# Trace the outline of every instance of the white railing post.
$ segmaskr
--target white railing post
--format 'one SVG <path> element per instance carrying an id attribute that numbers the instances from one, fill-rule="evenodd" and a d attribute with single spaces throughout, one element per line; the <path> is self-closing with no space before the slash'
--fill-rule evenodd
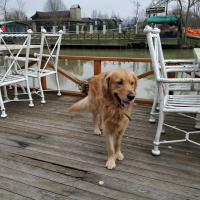
<path id="1" fill-rule="evenodd" d="M 120 35 L 122 31 L 122 27 L 120 23 L 119 25 L 119 31 Z"/>
<path id="2" fill-rule="evenodd" d="M 77 24 L 76 27 L 76 34 L 79 34 L 79 24 Z"/>
<path id="3" fill-rule="evenodd" d="M 53 33 L 56 33 L 56 28 L 57 27 L 53 26 Z"/>
<path id="4" fill-rule="evenodd" d="M 90 24 L 90 34 L 93 34 L 93 26 L 94 25 Z"/>
<path id="5" fill-rule="evenodd" d="M 106 32 L 106 25 L 103 25 L 103 33 L 105 36 Z"/>
<path id="6" fill-rule="evenodd" d="M 42 31 L 44 28 L 45 27 L 41 26 L 41 33 Z"/>
<path id="7" fill-rule="evenodd" d="M 66 26 L 63 26 L 63 33 L 66 34 Z"/>

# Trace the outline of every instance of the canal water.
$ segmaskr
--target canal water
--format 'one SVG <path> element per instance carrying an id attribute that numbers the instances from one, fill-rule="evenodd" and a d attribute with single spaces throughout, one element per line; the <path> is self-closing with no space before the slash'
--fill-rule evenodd
<path id="1" fill-rule="evenodd" d="M 61 48 L 60 55 L 83 56 L 107 57 L 144 58 L 150 58 L 149 51 L 148 49 L 65 49 Z M 81 80 L 92 77 L 94 73 L 94 65 L 93 61 L 81 60 L 69 60 L 60 60 L 58 65 L 72 74 Z M 151 70 L 152 68 L 151 64 L 149 63 L 126 62 L 102 61 L 102 72 L 104 72 L 118 68 L 124 68 L 134 72 L 138 75 L 142 74 Z M 154 79 L 154 74 L 140 80 L 139 81 L 137 91 L 137 98 L 149 99 L 153 99 L 154 95 L 154 86 L 155 88 Z M 193 58 L 193 49 L 163 49 L 165 59 L 189 59 Z M 60 85 L 62 90 L 79 91 L 78 86 L 74 83 L 59 73 L 59 79 Z M 51 77 L 47 79 L 47 88 L 56 88 L 54 79 L 55 78 Z"/>

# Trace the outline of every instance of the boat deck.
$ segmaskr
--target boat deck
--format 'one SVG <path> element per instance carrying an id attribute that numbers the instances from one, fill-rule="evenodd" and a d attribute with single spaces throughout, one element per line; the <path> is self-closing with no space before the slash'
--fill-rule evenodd
<path id="1" fill-rule="evenodd" d="M 35 107 L 30 109 L 27 102 L 11 102 L 5 105 L 8 116 L 6 119 L 0 118 L 0 200 L 26 200 L 30 199 L 39 200 L 124 200 L 156 199 L 159 200 L 163 199 L 190 200 L 200 199 L 200 147 L 187 142 L 183 143 L 165 144 L 160 147 L 161 155 L 156 157 L 151 154 L 157 123 L 151 125 L 148 121 L 151 105 L 145 104 L 135 104 L 132 115 L 133 120 L 129 123 L 122 142 L 122 151 L 125 157 L 124 161 L 117 161 L 116 169 L 108 170 L 105 166 L 107 156 L 107 152 L 105 140 L 103 134 L 99 136 L 93 134 L 92 118 L 90 113 L 77 113 L 67 114 L 66 111 L 69 106 L 78 101 L 82 97 L 76 97 L 64 96 L 58 97 L 52 93 L 46 93 L 47 104 L 41 105 L 39 97 L 33 95 Z M 167 121 L 178 127 L 184 127 L 187 129 L 194 129 L 195 122 L 193 120 L 179 116 L 167 117 Z M 166 128 L 166 133 L 161 137 L 167 139 L 176 138 L 180 135 L 184 137 L 182 133 Z M 200 140 L 200 135 L 195 137 Z"/>

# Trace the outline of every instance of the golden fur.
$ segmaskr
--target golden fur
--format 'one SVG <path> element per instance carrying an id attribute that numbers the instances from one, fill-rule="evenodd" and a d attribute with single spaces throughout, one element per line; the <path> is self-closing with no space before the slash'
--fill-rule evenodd
<path id="1" fill-rule="evenodd" d="M 71 106 L 66 112 L 73 112 L 80 111 L 89 110 L 93 113 L 94 133 L 98 135 L 101 134 L 98 124 L 97 114 L 100 114 L 100 125 L 103 129 L 103 132 L 106 138 L 107 145 L 108 151 L 108 159 L 106 165 L 109 169 L 115 168 L 116 165 L 115 162 L 116 159 L 123 160 L 124 156 L 121 152 L 120 147 L 121 140 L 124 133 L 129 120 L 125 113 L 129 116 L 131 115 L 131 110 L 134 103 L 133 100 L 135 96 L 136 92 L 137 82 L 137 78 L 134 73 L 124 69 L 120 68 L 109 72 L 96 75 L 91 78 L 88 96 Z"/>

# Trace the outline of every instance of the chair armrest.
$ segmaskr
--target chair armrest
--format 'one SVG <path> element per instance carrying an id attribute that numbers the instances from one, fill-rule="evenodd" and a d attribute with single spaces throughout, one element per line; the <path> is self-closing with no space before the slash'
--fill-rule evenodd
<path id="1" fill-rule="evenodd" d="M 50 55 L 51 54 L 42 54 L 43 57 L 49 57 Z M 36 57 L 40 55 L 41 54 L 35 53 L 34 54 L 35 58 Z M 56 55 L 51 55 L 51 57 L 54 57 L 55 59 Z"/>
<path id="2" fill-rule="evenodd" d="M 200 78 L 159 78 L 157 81 L 161 83 L 200 83 Z"/>
<path id="3" fill-rule="evenodd" d="M 181 66 L 180 65 L 176 66 L 166 66 L 166 70 L 167 74 L 169 72 L 200 72 L 200 68 L 196 65 L 185 65 Z"/>
<path id="4" fill-rule="evenodd" d="M 14 57 L 16 56 L 11 57 L 5 56 L 5 60 L 15 60 L 20 61 L 24 61 L 27 59 L 24 57 Z M 37 61 L 40 59 L 36 58 L 28 58 L 29 61 Z"/>
<path id="5" fill-rule="evenodd" d="M 175 59 L 173 60 L 164 60 L 165 64 L 172 63 L 193 63 L 197 60 L 193 59 L 188 60 L 180 59 Z"/>

